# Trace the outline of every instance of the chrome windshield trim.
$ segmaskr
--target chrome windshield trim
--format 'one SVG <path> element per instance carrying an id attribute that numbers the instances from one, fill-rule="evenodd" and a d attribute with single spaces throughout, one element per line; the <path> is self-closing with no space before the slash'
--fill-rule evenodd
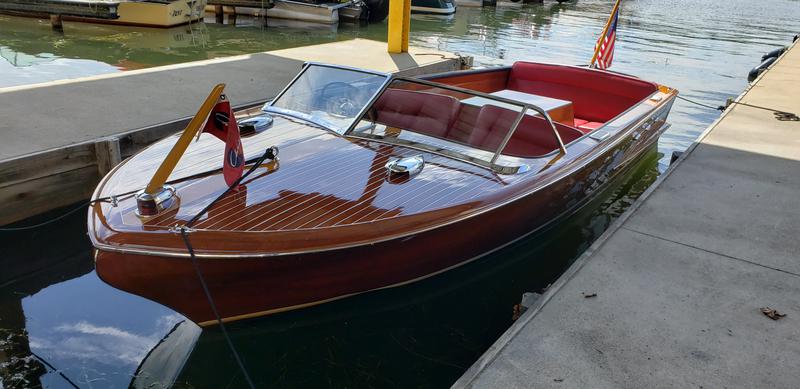
<path id="1" fill-rule="evenodd" d="M 268 106 L 261 110 L 264 112 L 288 116 L 297 119 L 305 121 L 340 135 L 343 135 L 343 130 L 339 127 L 323 119 L 313 117 L 313 116 L 300 112 L 276 107 Z"/>
<path id="2" fill-rule="evenodd" d="M 304 63 L 304 67 L 315 66 L 325 67 L 337 69 L 347 70 L 379 76 L 392 77 L 391 73 L 382 72 L 368 69 L 363 69 L 345 65 L 341 65 L 325 63 L 310 61 Z"/>
<path id="3" fill-rule="evenodd" d="M 383 92 L 393 79 L 392 74 L 372 70 L 364 69 L 341 65 L 330 64 L 315 62 L 305 62 L 301 70 L 283 89 L 277 96 L 263 105 L 262 112 L 281 114 L 301 120 L 306 121 L 343 136 L 349 132 L 359 123 L 361 119 L 372 105 Z M 380 76 L 385 77 L 384 81 L 355 117 L 354 121 L 346 128 L 341 127 L 329 122 L 302 112 L 273 106 L 296 82 L 311 66 L 330 68 L 351 71 L 376 76 Z"/>
<path id="4" fill-rule="evenodd" d="M 341 135 L 348 136 L 363 119 L 364 116 L 368 111 L 375 103 L 388 87 L 391 82 L 395 79 L 391 74 L 384 81 L 384 82 L 367 102 L 362 108 L 359 113 L 355 117 L 355 119 L 352 123 Z"/>

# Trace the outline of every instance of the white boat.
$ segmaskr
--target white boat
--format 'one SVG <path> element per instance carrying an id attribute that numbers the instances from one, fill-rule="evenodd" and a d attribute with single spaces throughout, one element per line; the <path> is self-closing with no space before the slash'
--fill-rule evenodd
<path id="1" fill-rule="evenodd" d="M 456 4 L 454 0 L 412 0 L 411 5 L 411 9 L 412 13 L 431 14 L 437 14 L 448 15 L 456 13 Z"/>
<path id="2" fill-rule="evenodd" d="M 344 2 L 337 2 L 333 1 L 325 2 L 282 0 L 273 0 L 271 8 L 267 0 L 262 7 L 224 6 L 222 11 L 227 14 L 232 14 L 292 20 L 326 24 L 335 24 L 341 21 L 355 21 L 368 19 L 372 21 L 382 21 L 388 13 L 388 1 L 378 0 L 365 1 L 361 0 L 352 0 Z M 207 5 L 205 9 L 209 12 L 216 12 L 214 5 Z"/>
<path id="3" fill-rule="evenodd" d="M 62 20 L 94 23 L 128 25 L 166 28 L 190 23 L 202 20 L 207 0 L 124 0 L 116 2 L 102 1 L 98 0 L 63 4 L 52 3 L 13 1 L 0 3 L 0 12 L 29 17 L 49 17 L 49 14 L 62 14 Z M 91 16 L 85 11 L 87 7 L 91 9 L 101 7 L 107 11 L 103 15 Z M 69 7 L 84 8 L 83 11 L 70 15 Z"/>

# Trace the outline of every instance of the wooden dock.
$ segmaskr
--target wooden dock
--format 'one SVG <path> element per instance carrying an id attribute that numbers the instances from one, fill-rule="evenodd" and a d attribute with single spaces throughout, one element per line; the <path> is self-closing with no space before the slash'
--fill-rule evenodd
<path id="1" fill-rule="evenodd" d="M 778 121 L 771 111 L 733 104 L 659 181 L 653 186 L 550 287 L 452 387 L 457 388 L 791 388 L 800 385 L 800 240 L 800 208 L 797 195 L 800 191 L 800 121 Z M 736 101 L 800 114 L 800 50 L 796 43 Z"/>
<path id="2" fill-rule="evenodd" d="M 325 62 L 409 75 L 432 73 L 455 70 L 471 65 L 471 59 L 435 50 L 411 48 L 408 54 L 388 54 L 385 43 L 361 39 L 231 57 L 19 87 L 0 88 L 0 136 L 0 204 L 0 225 L 11 223 L 52 209 L 88 199 L 100 177 L 121 160 L 159 139 L 183 129 L 213 85 L 222 82 L 227 83 L 226 94 L 237 109 L 259 106 L 275 96 L 294 76 L 305 61 Z"/>

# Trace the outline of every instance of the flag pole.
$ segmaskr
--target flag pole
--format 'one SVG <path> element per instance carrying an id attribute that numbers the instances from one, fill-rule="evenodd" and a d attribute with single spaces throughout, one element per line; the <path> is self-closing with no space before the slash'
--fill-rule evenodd
<path id="1" fill-rule="evenodd" d="M 600 39 L 604 39 L 612 22 L 613 18 L 619 7 L 621 0 L 616 0 L 616 2 L 609 17 L 601 34 Z M 597 43 L 593 55 L 589 65 L 590 68 L 594 67 L 601 45 L 599 44 L 600 40 L 598 40 L 598 45 Z"/>

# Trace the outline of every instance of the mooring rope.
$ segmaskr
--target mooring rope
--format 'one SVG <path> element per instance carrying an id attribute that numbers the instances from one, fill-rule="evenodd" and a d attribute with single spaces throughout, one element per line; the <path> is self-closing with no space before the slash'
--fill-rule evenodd
<path id="1" fill-rule="evenodd" d="M 85 202 L 61 215 L 43 222 L 32 225 L 19 227 L 8 227 L 0 228 L 0 232 L 11 232 L 31 230 L 36 229 L 63 219 L 98 202 L 116 202 L 116 196 L 110 196 L 92 200 Z"/>
<path id="2" fill-rule="evenodd" d="M 196 257 L 194 249 L 189 239 L 189 234 L 192 226 L 216 203 L 232 191 L 247 177 L 252 173 L 268 159 L 274 160 L 277 156 L 277 149 L 273 147 L 269 147 L 265 152 L 250 168 L 247 172 L 230 185 L 225 191 L 208 204 L 183 226 L 180 227 L 180 233 L 189 255 L 192 264 L 216 321 L 220 327 L 227 344 L 231 351 L 250 388 L 254 389 L 256 388 L 238 352 L 229 335 L 217 308 L 216 304 L 205 280 Z"/>
<path id="3" fill-rule="evenodd" d="M 766 107 L 760 106 L 734 101 L 730 101 L 728 105 L 723 105 L 715 107 L 714 106 L 698 102 L 679 95 L 678 94 L 677 98 L 696 105 L 720 111 L 724 111 L 728 106 L 736 104 L 753 108 L 765 110 L 772 112 L 777 120 L 784 121 L 800 121 L 800 117 L 794 113 L 778 110 Z"/>
<path id="4" fill-rule="evenodd" d="M 74 388 L 77 389 L 81 389 L 77 384 L 64 374 L 60 370 L 56 368 L 46 360 L 38 355 L 32 351 L 29 352 L 32 356 L 40 361 L 48 367 L 55 372 Z"/>

